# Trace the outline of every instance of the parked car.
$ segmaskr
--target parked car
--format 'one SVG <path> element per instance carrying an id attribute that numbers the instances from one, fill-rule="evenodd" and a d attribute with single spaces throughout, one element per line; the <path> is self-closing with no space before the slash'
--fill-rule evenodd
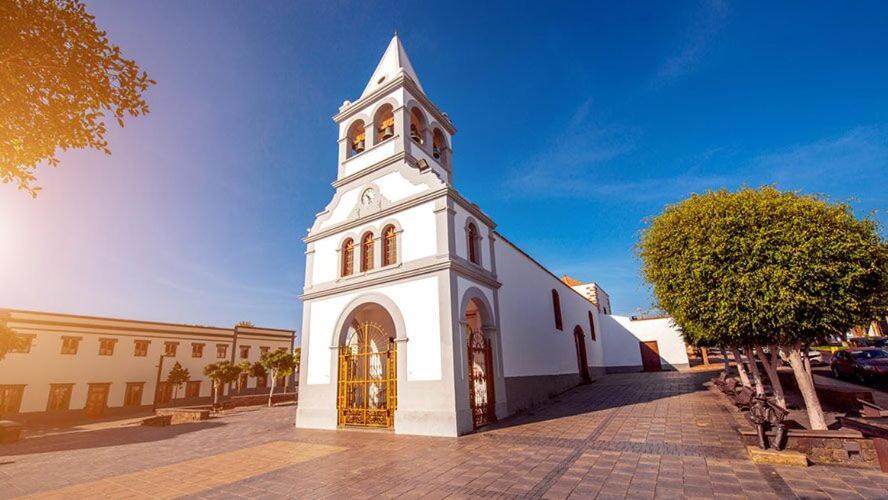
<path id="1" fill-rule="evenodd" d="M 888 352 L 875 348 L 855 348 L 836 352 L 831 359 L 830 366 L 833 375 L 837 378 L 852 378 L 860 382 L 864 383 L 874 379 L 888 377 Z"/>
<path id="2" fill-rule="evenodd" d="M 849 345 L 852 347 L 869 347 L 878 348 L 882 349 L 888 346 L 888 338 L 884 337 L 853 337 L 848 340 Z"/>

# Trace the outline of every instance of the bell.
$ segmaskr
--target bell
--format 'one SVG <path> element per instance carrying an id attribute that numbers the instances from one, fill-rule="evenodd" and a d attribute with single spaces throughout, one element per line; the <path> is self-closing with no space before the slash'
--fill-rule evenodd
<path id="1" fill-rule="evenodd" d="M 365 144 L 364 140 L 359 140 L 354 142 L 353 146 L 353 150 L 355 153 L 359 153 L 363 152 L 365 148 Z"/>
<path id="2" fill-rule="evenodd" d="M 434 146 L 433 147 L 433 157 L 436 159 L 440 159 L 440 155 L 441 156 L 439 147 L 436 145 Z"/>
<path id="3" fill-rule="evenodd" d="M 387 126 L 386 126 L 383 132 L 382 137 L 383 139 L 387 139 L 393 136 L 394 132 L 393 125 L 389 125 Z"/>
<path id="4" fill-rule="evenodd" d="M 421 137 L 418 132 L 415 128 L 411 128 L 411 139 L 416 142 L 421 144 Z"/>

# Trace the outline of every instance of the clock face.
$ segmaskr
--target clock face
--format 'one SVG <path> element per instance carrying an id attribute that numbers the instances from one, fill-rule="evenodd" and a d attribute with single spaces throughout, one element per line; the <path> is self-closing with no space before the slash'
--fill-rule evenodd
<path id="1" fill-rule="evenodd" d="M 374 194 L 373 190 L 369 189 L 363 193 L 362 198 L 362 203 L 366 205 L 369 205 L 374 199 Z"/>

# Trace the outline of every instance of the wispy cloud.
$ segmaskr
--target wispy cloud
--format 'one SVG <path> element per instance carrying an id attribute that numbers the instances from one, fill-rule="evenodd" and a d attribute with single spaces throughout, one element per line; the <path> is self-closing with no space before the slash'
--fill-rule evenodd
<path id="1" fill-rule="evenodd" d="M 728 17 L 728 5 L 722 0 L 705 0 L 699 10 L 695 12 L 693 20 L 687 29 L 679 49 L 665 60 L 658 69 L 654 79 L 654 85 L 662 85 L 673 81 L 691 72 L 705 54 L 715 38 L 721 30 Z"/>
<path id="2" fill-rule="evenodd" d="M 853 179 L 861 188 L 868 177 L 879 176 L 884 179 L 888 170 L 888 128 L 879 126 L 867 126 L 854 128 L 837 137 L 823 139 L 810 143 L 797 145 L 760 155 L 753 160 L 751 166 L 756 170 L 767 172 L 774 183 L 808 183 L 820 185 L 827 185 L 836 180 L 844 180 Z"/>

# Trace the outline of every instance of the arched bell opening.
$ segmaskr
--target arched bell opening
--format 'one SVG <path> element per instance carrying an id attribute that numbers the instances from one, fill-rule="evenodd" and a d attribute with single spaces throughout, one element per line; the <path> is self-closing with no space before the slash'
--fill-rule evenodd
<path id="1" fill-rule="evenodd" d="M 385 308 L 375 303 L 368 303 L 360 306 L 350 314 L 350 320 L 344 332 L 340 335 L 339 351 L 337 403 L 338 426 L 374 427 L 391 428 L 394 424 L 394 412 L 397 406 L 397 351 L 395 343 L 396 329 L 393 318 Z"/>
<path id="2" fill-rule="evenodd" d="M 347 135 L 348 141 L 347 158 L 361 153 L 365 150 L 366 142 L 366 138 L 365 125 L 363 120 L 356 120 L 350 127 Z"/>
<path id="3" fill-rule="evenodd" d="M 493 330 L 490 313 L 484 304 L 476 298 L 471 298 L 466 306 L 464 320 L 466 329 L 468 362 L 469 399 L 474 429 L 496 421 L 495 402 L 495 380 L 492 347 L 492 342 L 489 333 Z"/>
<path id="4" fill-rule="evenodd" d="M 391 104 L 384 104 L 376 111 L 374 119 L 374 129 L 375 133 L 374 138 L 374 144 L 377 144 L 394 136 L 395 134 L 393 108 Z"/>

